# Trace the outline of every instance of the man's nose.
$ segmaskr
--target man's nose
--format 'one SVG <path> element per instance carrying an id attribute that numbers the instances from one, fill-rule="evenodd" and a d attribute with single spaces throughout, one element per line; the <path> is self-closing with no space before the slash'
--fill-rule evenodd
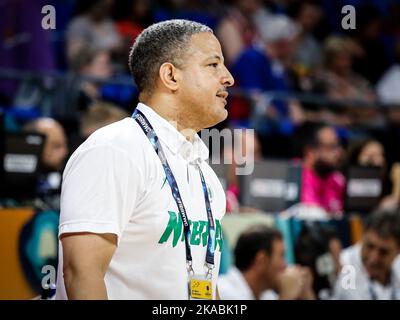
<path id="1" fill-rule="evenodd" d="M 227 87 L 233 86 L 235 81 L 232 75 L 226 67 L 227 66 L 224 66 L 225 72 L 224 76 L 222 81 L 224 86 Z"/>
<path id="2" fill-rule="evenodd" d="M 376 264 L 379 262 L 379 255 L 377 251 L 375 250 L 371 252 L 370 253 L 368 256 L 368 260 L 367 260 L 369 264 L 375 265 Z"/>

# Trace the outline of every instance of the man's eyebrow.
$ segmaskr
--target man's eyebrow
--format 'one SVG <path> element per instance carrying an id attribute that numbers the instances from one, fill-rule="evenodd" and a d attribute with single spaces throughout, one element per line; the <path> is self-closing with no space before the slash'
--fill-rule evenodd
<path id="1" fill-rule="evenodd" d="M 222 62 L 225 60 L 218 55 L 216 54 L 211 56 L 210 56 L 205 59 L 207 60 L 216 59 Z"/>

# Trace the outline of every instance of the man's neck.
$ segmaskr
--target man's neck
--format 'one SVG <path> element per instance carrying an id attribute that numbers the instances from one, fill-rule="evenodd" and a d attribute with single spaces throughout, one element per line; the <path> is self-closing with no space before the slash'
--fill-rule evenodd
<path id="1" fill-rule="evenodd" d="M 385 286 L 389 285 L 391 281 L 391 271 L 389 271 L 384 274 L 381 274 L 383 275 L 377 277 L 371 278 L 372 280 L 376 281 L 382 285 Z"/>
<path id="2" fill-rule="evenodd" d="M 149 107 L 158 114 L 158 115 L 166 120 L 176 128 L 189 142 L 193 142 L 195 134 L 202 128 L 197 128 L 196 125 L 192 124 L 189 117 L 185 115 L 181 114 L 179 107 L 173 104 L 155 102 L 150 99 L 148 100 L 143 100 L 143 103 Z"/>
<path id="3" fill-rule="evenodd" d="M 254 272 L 248 271 L 244 271 L 242 274 L 251 290 L 254 296 L 257 300 L 260 298 L 262 292 L 267 289 L 263 286 L 263 282 Z"/>

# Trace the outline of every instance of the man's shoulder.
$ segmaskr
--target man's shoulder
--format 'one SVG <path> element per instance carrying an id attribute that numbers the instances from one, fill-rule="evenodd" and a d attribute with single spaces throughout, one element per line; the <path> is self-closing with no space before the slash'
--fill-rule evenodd
<path id="1" fill-rule="evenodd" d="M 133 119 L 127 118 L 103 127 L 94 132 L 91 136 L 76 149 L 69 159 L 63 173 L 63 183 L 65 188 L 66 181 L 72 181 L 86 179 L 90 180 L 94 176 L 108 172 L 104 177 L 112 176 L 123 179 L 129 176 L 134 176 L 137 181 L 145 181 L 149 170 L 148 150 L 143 142 L 146 138 L 143 133 Z M 139 180 L 139 176 L 144 178 Z"/>
<path id="2" fill-rule="evenodd" d="M 248 284 L 240 270 L 239 270 L 234 266 L 230 268 L 227 274 L 220 276 L 218 280 L 218 289 L 223 300 L 253 300 L 254 298 L 251 290 Z"/>
<path id="3" fill-rule="evenodd" d="M 354 267 L 358 267 L 359 264 L 361 260 L 361 244 L 358 243 L 356 244 L 348 247 L 343 250 L 342 251 L 340 255 L 341 264 L 344 265 L 351 265 Z"/>
<path id="4" fill-rule="evenodd" d="M 69 160 L 76 159 L 88 153 L 92 154 L 98 152 L 103 155 L 104 150 L 111 152 L 118 152 L 126 157 L 126 159 L 135 160 L 136 165 L 141 162 L 140 159 L 145 159 L 144 153 L 146 144 L 142 142 L 146 138 L 140 128 L 132 118 L 126 118 L 103 127 L 92 133 L 75 151 Z"/>
<path id="5" fill-rule="evenodd" d="M 135 121 L 131 118 L 126 118 L 124 119 L 105 126 L 97 130 L 91 135 L 88 138 L 82 145 L 82 149 L 98 146 L 112 146 L 116 148 L 120 148 L 127 151 L 132 148 L 137 148 L 143 145 L 143 134 L 138 126 Z"/>
<path id="6" fill-rule="evenodd" d="M 351 300 L 368 299 L 368 291 L 367 287 L 368 279 L 361 261 L 361 244 L 355 244 L 343 250 L 340 255 L 340 262 L 343 269 L 341 271 L 336 281 L 334 298 L 340 300 Z"/>

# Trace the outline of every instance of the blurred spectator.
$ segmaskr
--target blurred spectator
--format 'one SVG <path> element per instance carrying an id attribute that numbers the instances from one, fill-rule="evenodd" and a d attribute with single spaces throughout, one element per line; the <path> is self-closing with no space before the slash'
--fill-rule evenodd
<path id="1" fill-rule="evenodd" d="M 151 12 L 151 5 L 150 0 L 129 0 L 131 1 L 116 2 L 116 8 L 119 12 L 119 16 L 117 20 L 117 29 L 121 37 L 127 42 L 131 45 L 136 38 L 141 32 L 143 29 L 152 23 Z"/>
<path id="2" fill-rule="evenodd" d="M 341 145 L 336 132 L 333 127 L 326 125 L 313 125 L 304 129 L 305 141 L 303 148 L 303 165 L 301 195 L 301 202 L 306 205 L 317 206 L 334 215 L 342 215 L 345 186 L 345 178 L 338 170 L 341 161 L 343 157 Z"/>
<path id="3" fill-rule="evenodd" d="M 322 299 L 329 299 L 332 295 L 332 291 L 341 267 L 339 262 L 342 249 L 342 244 L 335 226 L 331 224 L 323 223 L 317 220 L 309 221 L 303 225 L 295 243 L 295 261 L 302 266 L 308 267 L 311 271 L 314 279 L 313 286 L 314 292 Z"/>
<path id="4" fill-rule="evenodd" d="M 103 80 L 111 78 L 112 74 L 112 68 L 108 51 L 97 50 L 87 46 L 82 46 L 71 58 L 70 65 L 72 70 L 79 76 L 90 77 Z M 80 83 L 78 103 L 79 109 L 84 110 L 95 100 L 101 98 L 101 85 L 92 80 L 82 80 Z"/>
<path id="5" fill-rule="evenodd" d="M 357 8 L 357 26 L 352 37 L 355 41 L 356 47 L 354 59 L 354 70 L 359 74 L 365 78 L 371 83 L 375 85 L 389 65 L 389 58 L 385 47 L 380 38 L 382 33 L 383 17 L 379 9 L 373 6 L 365 5 Z"/>
<path id="6" fill-rule="evenodd" d="M 82 137 L 86 138 L 90 135 L 95 131 L 100 128 L 110 124 L 122 120 L 130 115 L 124 110 L 112 104 L 100 101 L 94 103 L 82 114 L 81 118 L 80 133 Z"/>
<path id="7" fill-rule="evenodd" d="M 325 40 L 324 49 L 324 69 L 318 80 L 320 81 L 319 86 L 321 86 L 320 91 L 326 94 L 330 97 L 334 98 L 361 99 L 359 100 L 369 101 L 373 100 L 374 96 L 373 92 L 366 80 L 354 72 L 352 68 L 354 52 L 354 45 L 352 41 L 346 38 L 337 36 L 332 36 Z"/>
<path id="8" fill-rule="evenodd" d="M 353 60 L 355 49 L 354 42 L 347 38 L 336 36 L 331 36 L 325 40 L 323 51 L 324 55 L 323 59 L 324 69 L 316 75 L 316 80 L 314 86 L 315 91 L 334 99 L 345 99 L 349 100 L 348 105 L 339 109 L 334 112 L 326 111 L 324 120 L 337 125 L 349 126 L 358 123 L 362 123 L 367 124 L 369 121 L 375 124 L 379 123 L 379 115 L 371 108 L 366 108 L 362 109 L 354 107 L 350 100 L 357 100 L 366 103 L 373 103 L 375 100 L 375 95 L 367 80 L 362 77 L 353 71 Z"/>
<path id="9" fill-rule="evenodd" d="M 129 0 L 127 1 L 119 1 L 115 2 L 116 21 L 116 26 L 119 34 L 122 40 L 121 60 L 126 68 L 128 68 L 127 61 L 131 45 L 144 28 L 148 26 L 152 23 L 152 9 L 150 0 Z"/>
<path id="10" fill-rule="evenodd" d="M 349 147 L 348 156 L 350 165 L 372 166 L 384 168 L 386 166 L 385 153 L 383 145 L 378 141 L 372 138 L 368 139 L 365 139 L 361 141 L 356 141 L 352 143 Z"/>
<path id="11" fill-rule="evenodd" d="M 85 141 L 90 135 L 98 129 L 112 123 L 116 122 L 130 116 L 129 113 L 115 105 L 107 102 L 101 101 L 94 101 L 88 108 L 88 109 L 81 113 L 80 117 L 79 126 L 79 133 L 71 136 L 69 140 L 70 144 L 71 155 L 79 145 Z"/>
<path id="12" fill-rule="evenodd" d="M 384 129 L 383 140 L 387 153 L 387 159 L 389 164 L 396 162 L 400 162 L 400 149 L 394 147 L 398 142 L 400 138 L 400 89 L 400 41 L 397 41 L 395 48 L 395 62 L 384 74 L 376 86 L 377 94 L 381 102 L 387 105 L 387 117 L 388 123 Z M 398 7 L 398 12 L 400 12 L 400 3 Z"/>
<path id="13" fill-rule="evenodd" d="M 81 2 L 77 5 L 81 7 L 82 12 L 70 22 L 67 32 L 67 55 L 69 59 L 76 54 L 83 46 L 87 46 L 96 50 L 106 50 L 112 52 L 122 50 L 120 37 L 116 29 L 115 23 L 110 18 L 111 11 L 113 4 L 113 0 L 86 0 Z"/>
<path id="14" fill-rule="evenodd" d="M 384 146 L 377 140 L 373 138 L 370 138 L 359 141 L 355 141 L 349 145 L 348 152 L 348 166 L 368 166 L 381 168 L 382 172 L 382 182 L 383 186 L 382 195 L 382 199 L 379 205 L 381 209 L 393 210 L 399 208 L 400 194 L 400 166 L 398 163 L 394 163 L 390 171 L 390 175 L 388 175 L 387 161 L 386 160 Z"/>
<path id="15" fill-rule="evenodd" d="M 341 259 L 342 270 L 336 284 L 334 298 L 344 300 L 400 300 L 400 216 L 399 212 L 376 212 L 370 216 L 364 227 L 364 233 L 361 242 L 342 251 L 341 255 Z"/>
<path id="16" fill-rule="evenodd" d="M 63 127 L 55 120 L 51 118 L 40 118 L 28 123 L 24 126 L 24 130 L 28 131 L 37 132 L 42 134 L 46 136 L 42 159 L 41 170 L 46 172 L 51 171 L 58 171 L 62 169 L 65 163 L 65 159 L 67 155 L 68 151 L 66 138 Z"/>
<path id="17" fill-rule="evenodd" d="M 291 20 L 284 15 L 270 17 L 259 29 L 262 42 L 245 50 L 232 67 L 232 72 L 235 78 L 237 86 L 251 94 L 255 104 L 252 116 L 254 121 L 253 125 L 260 136 L 264 155 L 285 157 L 290 156 L 290 135 L 294 132 L 294 127 L 303 121 L 303 112 L 297 101 L 291 100 L 287 102 L 285 98 L 272 100 L 263 94 L 263 91 L 273 91 L 284 94 L 292 91 L 290 80 L 288 76 L 288 66 L 293 56 L 297 36 L 299 32 L 298 26 Z M 231 119 L 235 121 L 250 117 L 250 108 L 245 100 L 238 98 L 232 101 L 230 113 Z"/>
<path id="18" fill-rule="evenodd" d="M 219 293 L 222 300 L 250 300 L 270 298 L 278 298 L 282 300 L 309 299 L 315 298 L 312 288 L 312 277 L 308 269 L 297 266 L 286 267 L 284 244 L 281 233 L 275 229 L 260 225 L 251 227 L 240 235 L 235 248 L 235 264 L 226 275 L 220 277 L 218 284 Z M 273 294 L 274 290 L 278 294 Z"/>
<path id="19" fill-rule="evenodd" d="M 216 30 L 216 34 L 221 44 L 226 62 L 229 67 L 249 45 L 250 47 L 257 38 L 257 31 L 254 25 L 253 17 L 256 12 L 262 8 L 262 4 L 260 0 L 233 0 L 233 6 L 229 9 L 227 14 L 223 16 Z"/>
<path id="20" fill-rule="evenodd" d="M 313 34 L 314 29 L 317 27 L 322 17 L 322 11 L 320 6 L 316 3 L 312 1 L 298 1 L 291 7 L 290 12 L 294 19 L 300 27 L 301 31 L 298 40 L 297 48 L 294 59 L 296 70 L 300 76 L 305 75 L 311 72 L 316 68 L 320 66 L 322 53 L 319 43 Z"/>
<path id="21" fill-rule="evenodd" d="M 387 104 L 400 106 L 400 89 L 399 91 L 400 85 L 400 41 L 398 41 L 396 45 L 395 52 L 395 62 L 383 75 L 377 84 L 376 88 L 378 96 L 381 102 Z"/>
<path id="22" fill-rule="evenodd" d="M 59 194 L 61 190 L 61 181 L 62 171 L 65 165 L 65 161 L 68 154 L 67 140 L 62 126 L 55 120 L 51 118 L 39 118 L 26 124 L 23 129 L 26 131 L 36 132 L 45 135 L 45 142 L 40 167 L 40 174 L 38 179 L 37 192 L 38 196 L 54 209 L 59 210 Z"/>
<path id="23" fill-rule="evenodd" d="M 223 149 L 223 157 L 224 163 L 230 164 L 228 171 L 227 188 L 226 193 L 227 205 L 226 209 L 228 213 L 236 212 L 240 211 L 243 212 L 260 211 L 254 208 L 242 207 L 239 202 L 240 196 L 239 181 L 239 177 L 237 173 L 238 166 L 246 165 L 252 162 L 261 160 L 262 158 L 261 146 L 258 137 L 252 129 L 234 129 L 234 138 L 233 145 Z"/>

